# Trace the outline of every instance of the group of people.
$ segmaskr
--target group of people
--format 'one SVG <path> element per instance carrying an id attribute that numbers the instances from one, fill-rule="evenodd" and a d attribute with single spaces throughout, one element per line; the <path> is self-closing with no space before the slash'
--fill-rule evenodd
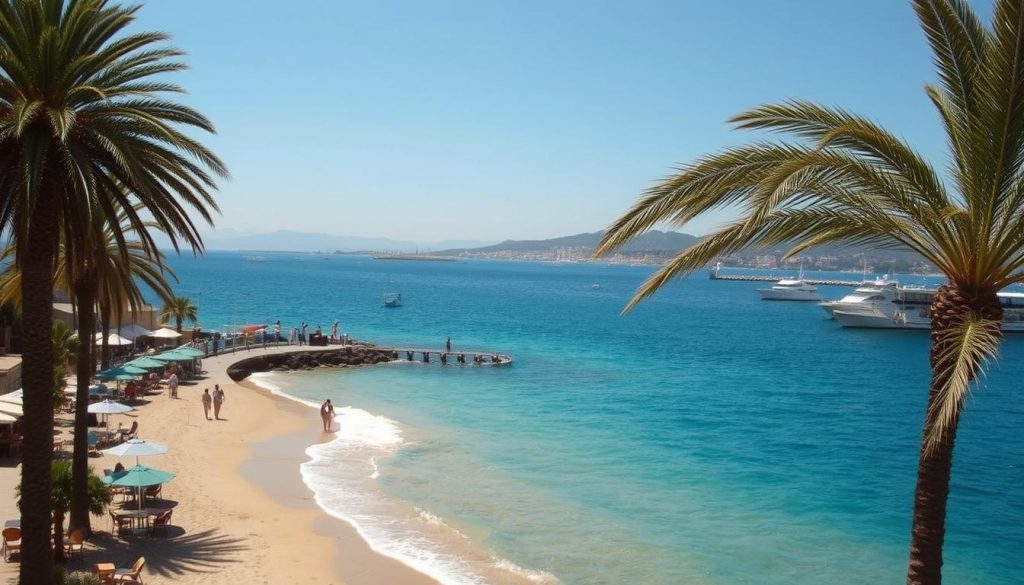
<path id="1" fill-rule="evenodd" d="M 225 394 L 218 384 L 216 384 L 213 392 L 211 395 L 209 388 L 205 388 L 201 398 L 204 410 L 205 418 L 210 421 L 210 409 L 212 404 L 214 412 L 214 419 L 220 420 L 219 414 L 225 398 Z"/>

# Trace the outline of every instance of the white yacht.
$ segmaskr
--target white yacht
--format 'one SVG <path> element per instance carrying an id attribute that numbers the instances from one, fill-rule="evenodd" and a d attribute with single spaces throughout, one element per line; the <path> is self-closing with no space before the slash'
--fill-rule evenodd
<path id="1" fill-rule="evenodd" d="M 876 296 L 880 296 L 884 299 L 864 300 L 858 303 L 846 303 L 836 302 L 837 306 L 832 308 L 832 315 L 843 327 L 866 328 L 909 329 L 925 330 L 930 328 L 929 306 L 937 290 L 923 287 L 893 287 L 880 290 Z M 999 292 L 998 296 L 1004 312 L 1002 326 L 1003 332 L 1024 332 L 1024 293 L 1014 292 Z"/>
<path id="2" fill-rule="evenodd" d="M 817 292 L 817 287 L 808 283 L 800 277 L 795 279 L 783 279 L 774 284 L 771 288 L 759 288 L 757 290 L 763 300 L 813 301 L 821 301 L 822 297 Z"/>
<path id="3" fill-rule="evenodd" d="M 888 307 L 894 299 L 898 282 L 888 279 L 888 274 L 871 281 L 865 281 L 851 293 L 838 300 L 822 302 L 818 305 L 832 318 L 834 310 L 838 309 L 842 310 L 848 307 L 862 307 L 866 305 Z"/>

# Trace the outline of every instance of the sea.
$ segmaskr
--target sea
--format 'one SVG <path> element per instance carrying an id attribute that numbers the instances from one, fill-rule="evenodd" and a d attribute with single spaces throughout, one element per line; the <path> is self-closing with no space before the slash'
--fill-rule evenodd
<path id="1" fill-rule="evenodd" d="M 899 584 L 905 576 L 918 448 L 929 377 L 927 332 L 843 329 L 813 303 L 761 301 L 755 290 L 767 283 L 711 281 L 705 271 L 675 282 L 625 315 L 622 308 L 655 266 L 474 260 L 446 262 L 384 260 L 348 255 L 210 252 L 201 257 L 171 257 L 178 293 L 194 300 L 203 329 L 225 331 L 280 320 L 285 332 L 306 322 L 328 333 L 338 320 L 338 333 L 384 345 L 441 349 L 450 337 L 454 351 L 508 353 L 515 361 L 501 368 L 399 362 L 377 366 L 256 375 L 257 384 L 315 407 L 329 397 L 337 407 L 338 430 L 332 440 L 308 448 L 309 461 L 297 469 L 324 511 L 353 524 L 372 547 L 448 584 L 490 583 L 700 585 Z M 968 400 L 958 435 L 948 512 L 944 575 L 948 585 L 1008 585 L 1024 583 L 1024 399 L 1024 334 L 1009 335 Z M 383 308 L 385 291 L 401 291 L 402 307 Z M 939 285 L 938 277 L 901 276 L 903 283 Z M 806 273 L 810 277 L 860 280 L 861 274 Z M 841 298 L 850 288 L 823 286 L 825 298 Z"/>

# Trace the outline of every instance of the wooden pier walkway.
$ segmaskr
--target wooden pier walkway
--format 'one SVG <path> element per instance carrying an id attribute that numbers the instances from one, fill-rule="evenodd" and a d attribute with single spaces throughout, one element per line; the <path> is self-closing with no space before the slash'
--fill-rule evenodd
<path id="1" fill-rule="evenodd" d="M 485 350 L 460 350 L 446 351 L 442 349 L 416 348 L 398 348 L 382 347 L 378 349 L 393 352 L 396 360 L 404 361 L 429 363 L 434 361 L 441 363 L 476 365 L 492 365 L 496 366 L 512 364 L 512 356 L 503 353 Z M 474 357 L 480 355 L 484 361 L 474 363 Z M 464 358 L 465 362 L 459 362 L 457 357 L 461 354 Z M 442 353 L 447 357 L 442 361 Z M 498 361 L 492 359 L 497 355 Z"/>

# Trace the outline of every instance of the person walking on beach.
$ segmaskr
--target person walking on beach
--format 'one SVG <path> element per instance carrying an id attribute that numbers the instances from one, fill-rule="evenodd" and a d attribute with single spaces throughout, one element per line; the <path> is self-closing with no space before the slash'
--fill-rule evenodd
<path id="1" fill-rule="evenodd" d="M 212 402 L 212 397 L 208 388 L 206 388 L 201 398 L 204 410 L 204 413 L 206 420 L 210 420 L 209 414 Z"/>
<path id="2" fill-rule="evenodd" d="M 172 398 L 177 398 L 177 391 L 179 382 L 178 378 L 177 373 L 172 372 L 169 377 L 168 380 L 169 396 Z"/>
<path id="3" fill-rule="evenodd" d="M 332 425 L 335 415 L 334 408 L 329 398 L 322 405 L 320 411 L 324 431 L 329 433 L 332 429 Z"/>
<path id="4" fill-rule="evenodd" d="M 212 395 L 213 405 L 215 417 L 216 420 L 220 420 L 219 415 L 222 405 L 225 399 L 225 394 L 223 390 L 219 387 L 219 384 L 215 384 L 215 389 Z"/>
<path id="5" fill-rule="evenodd" d="M 451 340 L 449 336 L 446 341 L 446 352 L 449 353 L 451 352 Z"/>

